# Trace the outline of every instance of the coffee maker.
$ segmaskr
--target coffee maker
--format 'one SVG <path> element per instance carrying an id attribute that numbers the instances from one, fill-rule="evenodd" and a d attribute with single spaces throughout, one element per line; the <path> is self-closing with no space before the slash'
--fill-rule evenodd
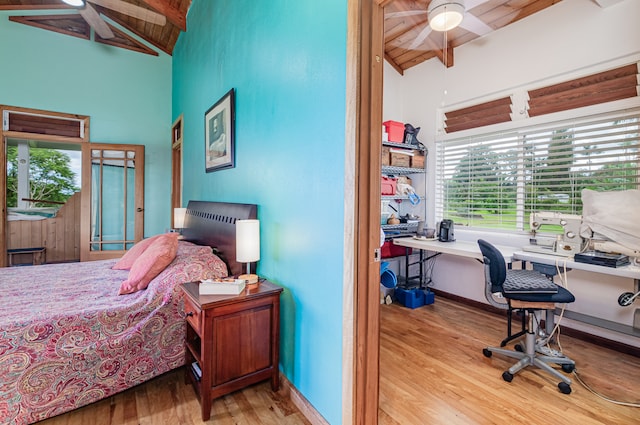
<path id="1" fill-rule="evenodd" d="M 454 230 L 454 222 L 449 219 L 444 219 L 438 223 L 438 231 L 437 229 L 438 236 L 438 240 L 442 242 L 450 242 L 455 241 Z"/>

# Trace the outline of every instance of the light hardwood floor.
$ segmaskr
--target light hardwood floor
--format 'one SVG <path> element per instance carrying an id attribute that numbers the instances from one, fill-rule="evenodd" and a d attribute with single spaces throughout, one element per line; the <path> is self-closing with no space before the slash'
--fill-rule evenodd
<path id="1" fill-rule="evenodd" d="M 412 310 L 397 304 L 381 305 L 381 343 L 379 425 L 403 424 L 455 425 L 526 423 L 540 425 L 640 424 L 640 408 L 613 404 L 598 398 L 577 382 L 572 374 L 572 394 L 566 395 L 559 392 L 556 379 L 536 368 L 529 368 L 516 374 L 511 384 L 504 381 L 500 375 L 516 361 L 497 354 L 488 359 L 483 356 L 481 348 L 498 345 L 506 333 L 506 318 L 437 296 L 434 304 Z M 620 353 L 560 334 L 560 340 L 565 354 L 574 360 L 579 376 L 594 389 L 612 399 L 628 402 L 640 403 L 640 358 Z"/>
<path id="2" fill-rule="evenodd" d="M 573 379 L 571 395 L 561 394 L 557 388 L 557 381 L 539 370 L 530 368 L 516 375 L 511 383 L 503 382 L 501 375 L 514 361 L 497 355 L 489 359 L 482 355 L 482 347 L 498 344 L 506 331 L 506 318 L 436 296 L 435 304 L 413 310 L 394 304 L 381 306 L 380 387 L 379 425 L 500 424 L 525 423 L 540 425 L 640 424 L 640 408 L 616 405 L 599 399 Z M 113 425 L 202 424 L 199 404 L 192 388 L 185 384 L 181 371 L 174 371 L 110 398 L 40 423 L 40 425 Z M 578 374 L 592 387 L 610 398 L 622 401 L 640 403 L 640 358 L 616 352 L 563 335 L 559 338 L 565 353 L 576 361 Z M 214 401 L 210 423 L 221 424 L 310 424 L 282 391 L 272 394 L 269 383 L 265 382 Z"/>
<path id="3" fill-rule="evenodd" d="M 210 421 L 205 422 L 201 421 L 200 405 L 192 387 L 185 384 L 183 371 L 175 370 L 150 381 L 106 399 L 65 414 L 39 422 L 38 425 L 191 425 L 199 424 L 234 425 L 306 425 L 310 423 L 293 404 L 283 389 L 275 393 L 271 391 L 270 381 L 257 384 L 213 401 Z"/>

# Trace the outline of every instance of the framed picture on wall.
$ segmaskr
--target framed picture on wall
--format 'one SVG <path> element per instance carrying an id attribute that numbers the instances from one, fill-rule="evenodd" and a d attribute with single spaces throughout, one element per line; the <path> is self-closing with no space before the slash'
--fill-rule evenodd
<path id="1" fill-rule="evenodd" d="M 234 89 L 232 88 L 210 108 L 205 112 L 205 164 L 206 172 L 210 172 L 228 168 L 233 168 L 235 164 L 234 150 L 235 152 L 234 128 L 235 124 Z"/>

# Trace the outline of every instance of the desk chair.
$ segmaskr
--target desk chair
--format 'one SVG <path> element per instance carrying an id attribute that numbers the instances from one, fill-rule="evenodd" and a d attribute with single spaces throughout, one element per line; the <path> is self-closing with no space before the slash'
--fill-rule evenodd
<path id="1" fill-rule="evenodd" d="M 542 310 L 555 310 L 555 303 L 569 303 L 575 301 L 575 297 L 566 289 L 553 283 L 543 274 L 533 270 L 507 270 L 504 259 L 499 250 L 489 243 L 481 239 L 478 243 L 483 256 L 485 267 L 485 294 L 492 305 L 498 304 L 491 295 L 498 292 L 506 299 L 510 315 L 512 310 L 521 310 L 526 316 L 525 343 L 522 351 L 491 347 L 483 348 L 483 354 L 487 357 L 491 357 L 493 353 L 501 354 L 519 361 L 502 374 L 504 381 L 511 382 L 516 373 L 528 366 L 534 366 L 544 370 L 560 380 L 558 387 L 562 393 L 567 394 L 571 392 L 571 380 L 549 365 L 561 365 L 563 371 L 569 373 L 573 371 L 575 367 L 573 360 L 563 356 L 547 356 L 536 353 L 536 328 L 535 311 Z"/>

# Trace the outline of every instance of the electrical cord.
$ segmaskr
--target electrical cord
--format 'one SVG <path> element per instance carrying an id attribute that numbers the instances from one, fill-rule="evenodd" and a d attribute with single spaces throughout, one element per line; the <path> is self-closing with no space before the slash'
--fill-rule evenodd
<path id="1" fill-rule="evenodd" d="M 574 367 L 573 374 L 578 382 L 587 390 L 598 397 L 608 402 L 619 405 L 640 408 L 640 403 L 623 402 L 609 398 L 597 392 L 586 383 L 579 374 L 577 369 Z M 560 330 L 559 325 L 562 319 L 565 310 L 566 304 L 563 304 L 558 320 L 552 332 L 547 338 L 545 346 L 551 350 L 553 350 L 549 346 L 549 342 L 556 331 L 557 331 L 556 342 L 559 348 L 560 354 L 563 351 L 560 342 Z M 567 269 L 566 265 L 568 260 L 569 259 L 565 258 L 562 265 L 562 272 L 560 269 L 559 259 L 556 259 L 556 269 L 562 286 L 568 289 L 568 282 Z"/>
<path id="2" fill-rule="evenodd" d="M 577 369 L 574 369 L 573 374 L 578 382 L 586 389 L 593 394 L 602 399 L 608 402 L 619 405 L 627 406 L 631 407 L 640 408 L 640 403 L 624 402 L 616 400 L 611 399 L 599 393 L 590 387 L 581 377 L 578 373 Z"/>
<path id="3" fill-rule="evenodd" d="M 545 335 L 545 340 L 537 344 L 537 349 L 546 355 L 558 357 L 564 356 L 562 347 L 560 341 L 560 325 L 566 308 L 566 304 L 563 304 L 556 323 L 550 334 Z M 568 280 L 566 266 L 567 259 L 565 257 L 562 272 L 560 269 L 559 259 L 556 259 L 555 264 L 557 273 L 560 279 L 560 282 L 564 288 L 568 289 Z M 550 345 L 554 335 L 556 335 L 555 342 L 559 350 L 553 349 Z"/>

